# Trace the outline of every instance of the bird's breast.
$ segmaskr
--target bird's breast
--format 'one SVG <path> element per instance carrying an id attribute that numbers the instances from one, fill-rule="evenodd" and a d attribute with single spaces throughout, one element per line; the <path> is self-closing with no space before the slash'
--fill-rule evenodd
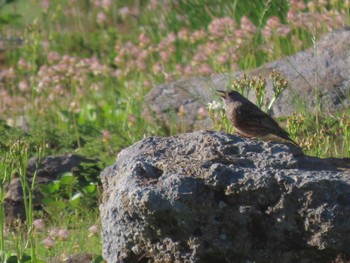
<path id="1" fill-rule="evenodd" d="M 227 107 L 226 112 L 227 117 L 231 123 L 235 126 L 238 124 L 240 118 L 239 107 L 238 107 L 234 105 L 229 106 L 231 107 Z"/>

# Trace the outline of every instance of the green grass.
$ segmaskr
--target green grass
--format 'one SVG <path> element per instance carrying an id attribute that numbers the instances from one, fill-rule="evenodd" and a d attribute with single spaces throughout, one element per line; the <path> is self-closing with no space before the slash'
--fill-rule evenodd
<path id="1" fill-rule="evenodd" d="M 2 162 L 0 180 L 8 182 L 17 169 L 9 164 L 24 162 L 24 158 L 38 155 L 38 146 L 44 147 L 44 154 L 78 153 L 86 156 L 99 158 L 103 167 L 114 162 L 119 151 L 146 136 L 176 134 L 178 127 L 170 127 L 164 130 L 142 118 L 144 96 L 155 85 L 179 79 L 254 68 L 312 46 L 312 39 L 328 32 L 330 26 L 337 29 L 336 18 L 340 17 L 345 25 L 349 23 L 349 8 L 340 1 L 324 6 L 314 6 L 319 1 L 307 1 L 308 6 L 290 6 L 288 1 L 231 1 L 179 1 L 151 6 L 149 1 L 112 0 L 109 6 L 96 6 L 94 1 L 77 0 L 72 6 L 69 1 L 53 0 L 45 11 L 41 6 L 41 1 L 36 0 L 18 1 L 4 5 L 0 10 L 0 27 L 3 35 L 23 38 L 23 44 L 18 46 L 11 42 L 6 50 L 3 68 L 11 69 L 2 80 L 0 86 L 2 97 L 0 104 L 7 102 L 0 112 L 0 132 L 2 153 L 6 153 L 16 139 L 21 138 L 22 146 L 31 145 L 28 149 L 21 151 L 12 157 L 11 162 Z M 101 241 L 99 236 L 88 237 L 88 227 L 99 222 L 97 209 L 80 210 L 68 205 L 55 214 L 28 214 L 28 222 L 43 216 L 47 224 L 44 232 L 34 235 L 29 224 L 21 226 L 26 234 L 21 239 L 18 231 L 6 237 L 2 249 L 17 256 L 35 254 L 35 259 L 47 262 L 64 254 L 83 253 L 101 254 Z M 346 108 L 340 112 L 334 112 L 330 115 L 320 112 L 315 115 L 301 111 L 286 119 L 286 128 L 307 154 L 323 157 L 350 157 L 350 109 Z M 53 248 L 48 249 L 39 244 L 47 237 L 47 230 L 55 227 L 69 230 L 70 235 L 67 241 L 58 240 Z M 313 16 L 329 16 L 327 21 L 319 17 L 317 27 L 307 28 L 305 22 Z M 304 16 L 304 24 L 299 24 L 287 15 L 289 9 L 294 9 L 294 14 Z M 231 129 L 227 122 L 216 126 L 217 129 Z M 32 246 L 25 245 L 29 237 L 38 245 Z M 25 129 L 9 127 L 21 122 Z M 70 202 L 63 193 L 59 202 Z M 172 117 L 176 119 L 178 115 L 175 111 Z M 4 189 L 6 183 L 2 183 L 0 189 Z M 86 239 L 93 240 L 87 246 Z M 301 99 L 300 108 L 305 103 Z M 81 186 L 76 185 L 75 192 Z M 0 196 L 3 201 L 3 191 Z"/>

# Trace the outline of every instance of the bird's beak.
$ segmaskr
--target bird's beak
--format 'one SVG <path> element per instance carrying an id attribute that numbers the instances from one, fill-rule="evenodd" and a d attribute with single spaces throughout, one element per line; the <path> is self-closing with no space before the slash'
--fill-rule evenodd
<path id="1" fill-rule="evenodd" d="M 227 94 L 226 91 L 218 90 L 217 89 L 218 95 L 219 96 L 223 97 L 221 98 L 226 98 Z"/>

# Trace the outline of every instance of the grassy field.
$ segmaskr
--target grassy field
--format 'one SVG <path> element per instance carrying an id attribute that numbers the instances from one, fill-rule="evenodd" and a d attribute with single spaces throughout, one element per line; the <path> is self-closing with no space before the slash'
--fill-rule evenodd
<path id="1" fill-rule="evenodd" d="M 114 162 L 119 151 L 146 136 L 157 135 L 169 135 L 154 123 L 149 123 L 142 119 L 142 104 L 145 94 L 155 85 L 180 79 L 254 68 L 266 63 L 297 52 L 311 46 L 314 40 L 332 30 L 349 24 L 349 4 L 345 1 L 289 1 L 285 0 L 271 1 L 217 1 L 206 0 L 186 1 L 77 0 L 20 0 L 16 1 L 0 1 L 0 21 L 2 44 L 0 50 L 1 69 L 0 74 L 0 122 L 1 152 L 0 177 L 1 181 L 0 198 L 3 207 L 4 194 L 3 190 L 15 172 L 21 174 L 19 167 L 25 170 L 26 160 L 32 156 L 68 153 L 75 153 L 100 159 L 102 168 Z M 28 202 L 27 223 L 18 223 L 14 230 L 4 230 L 4 211 L 0 210 L 1 259 L 10 262 L 49 262 L 77 253 L 92 253 L 97 256 L 95 262 L 101 262 L 101 241 L 97 205 L 87 200 L 81 200 L 82 204 L 88 204 L 84 210 L 71 205 L 66 205 L 54 212 L 47 207 L 48 214 L 35 213 Z M 316 115 L 298 113 L 286 119 L 286 128 L 307 154 L 323 157 L 350 157 L 350 109 L 346 108 L 341 112 L 335 112 L 330 116 L 320 112 Z M 79 189 L 79 183 L 68 189 L 62 180 L 61 190 L 64 197 L 55 197 L 57 201 L 68 204 Z M 30 200 L 33 189 L 28 185 L 27 189 Z M 169 130 L 176 132 L 175 127 Z"/>

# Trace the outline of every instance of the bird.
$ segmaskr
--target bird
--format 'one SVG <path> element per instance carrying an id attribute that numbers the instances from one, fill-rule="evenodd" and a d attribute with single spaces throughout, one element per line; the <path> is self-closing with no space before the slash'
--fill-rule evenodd
<path id="1" fill-rule="evenodd" d="M 300 147 L 296 142 L 291 139 L 289 133 L 279 126 L 277 122 L 253 103 L 238 92 L 233 90 L 227 91 L 217 90 L 219 94 L 224 100 L 226 116 L 236 130 L 238 134 L 244 137 L 253 138 L 258 138 L 265 139 L 264 138 L 276 137 L 284 140 L 291 143 L 300 148 Z"/>

